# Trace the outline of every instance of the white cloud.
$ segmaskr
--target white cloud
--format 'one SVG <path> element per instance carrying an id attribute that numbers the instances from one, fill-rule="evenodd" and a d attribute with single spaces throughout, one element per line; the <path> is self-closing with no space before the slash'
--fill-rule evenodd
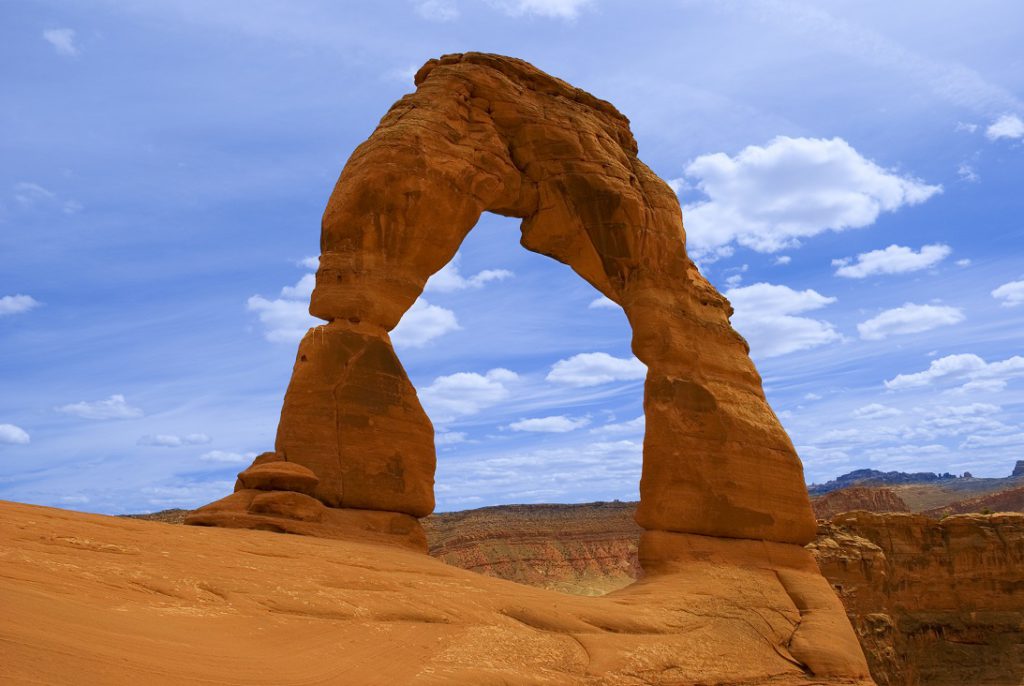
<path id="1" fill-rule="evenodd" d="M 955 264 L 960 267 L 966 267 L 971 265 L 971 260 L 968 258 L 964 258 L 956 261 Z"/>
<path id="2" fill-rule="evenodd" d="M 0 297 L 0 316 L 24 313 L 40 305 L 40 303 L 30 296 L 18 294 L 14 295 Z"/>
<path id="3" fill-rule="evenodd" d="M 602 296 L 592 301 L 588 305 L 588 309 L 621 309 L 619 305 L 607 297 L 602 295 Z"/>
<path id="4" fill-rule="evenodd" d="M 281 299 L 269 300 L 258 295 L 249 298 L 247 302 L 247 309 L 257 314 L 265 329 L 264 336 L 269 342 L 295 342 L 301 339 L 308 329 L 322 323 L 308 314 L 308 302 Z"/>
<path id="5" fill-rule="evenodd" d="M 635 419 L 617 423 L 610 423 L 590 430 L 590 434 L 642 434 L 645 429 L 645 416 L 641 415 Z"/>
<path id="6" fill-rule="evenodd" d="M 198 458 L 202 461 L 225 464 L 243 464 L 249 462 L 255 458 L 256 454 L 255 452 L 242 453 L 218 450 L 213 450 L 203 454 Z"/>
<path id="7" fill-rule="evenodd" d="M 1024 137 L 1024 121 L 1017 115 L 1008 114 L 1000 117 L 989 126 L 986 131 L 986 137 L 993 141 L 1001 138 L 1018 139 Z"/>
<path id="8" fill-rule="evenodd" d="M 590 4 L 593 0 L 488 0 L 494 5 L 506 13 L 513 16 L 530 15 L 567 19 L 575 19 L 578 15 L 580 10 Z"/>
<path id="9" fill-rule="evenodd" d="M 941 187 L 887 170 L 862 156 L 843 139 L 793 138 L 778 136 L 765 147 L 749 146 L 734 157 L 721 153 L 699 156 L 687 166 L 684 173 L 697 181 L 695 186 L 709 198 L 683 207 L 689 248 L 696 256 L 713 255 L 734 242 L 761 252 L 774 252 L 799 244 L 799 240 L 830 230 L 838 231 L 869 226 L 883 212 L 892 212 L 904 206 L 920 204 L 941 191 Z"/>
<path id="10" fill-rule="evenodd" d="M 728 288 L 735 288 L 739 286 L 742 282 L 743 278 L 743 274 L 734 274 L 726 278 L 725 283 Z"/>
<path id="11" fill-rule="evenodd" d="M 283 298 L 303 300 L 308 303 L 316 283 L 315 274 L 306 274 L 293 286 L 286 286 L 282 288 L 281 295 Z"/>
<path id="12" fill-rule="evenodd" d="M 56 28 L 44 30 L 42 36 L 54 49 L 58 54 L 71 57 L 79 55 L 79 51 L 75 43 L 76 32 L 72 29 L 68 28 Z"/>
<path id="13" fill-rule="evenodd" d="M 547 381 L 579 387 L 586 387 L 619 381 L 637 380 L 646 378 L 646 366 L 636 358 L 617 358 L 602 352 L 582 353 L 554 363 L 546 377 Z"/>
<path id="14" fill-rule="evenodd" d="M 917 253 L 911 248 L 893 244 L 886 248 L 859 254 L 855 263 L 851 264 L 850 258 L 832 260 L 832 266 L 838 267 L 835 275 L 850 278 L 863 278 L 878 274 L 896 274 L 917 271 L 933 266 L 947 257 L 952 251 L 949 246 L 941 244 L 925 245 Z"/>
<path id="15" fill-rule="evenodd" d="M 317 270 L 319 267 L 319 256 L 309 256 L 297 262 L 297 266 L 304 267 L 308 269 Z"/>
<path id="16" fill-rule="evenodd" d="M 391 339 L 396 347 L 421 347 L 433 340 L 447 333 L 461 329 L 454 312 L 445 308 L 428 303 L 425 299 L 419 298 L 403 316 L 398 325 L 391 333 Z"/>
<path id="17" fill-rule="evenodd" d="M 432 21 L 451 21 L 458 18 L 460 14 L 457 6 L 454 0 L 419 0 L 415 5 L 417 13 L 422 17 Z"/>
<path id="18" fill-rule="evenodd" d="M 782 255 L 775 258 L 774 264 L 778 266 L 784 266 L 790 264 L 792 259 L 789 255 Z"/>
<path id="19" fill-rule="evenodd" d="M 985 448 L 1024 445 L 1024 432 L 1020 433 L 999 435 L 973 435 L 968 437 L 960 444 L 960 448 L 966 449 L 979 448 Z"/>
<path id="20" fill-rule="evenodd" d="M 586 426 L 590 423 L 590 419 L 586 417 L 572 418 L 562 415 L 524 419 L 508 424 L 508 428 L 514 431 L 548 433 L 563 433 L 572 431 Z"/>
<path id="21" fill-rule="evenodd" d="M 478 289 L 493 281 L 500 281 L 514 276 L 513 272 L 503 269 L 494 269 L 484 270 L 470 277 L 464 277 L 459 271 L 460 254 L 456 254 L 454 258 L 440 270 L 429 278 L 424 288 L 425 292 L 447 293 L 467 289 Z"/>
<path id="22" fill-rule="evenodd" d="M 1002 361 L 989 363 L 976 354 L 955 354 L 933 360 L 926 371 L 909 374 L 900 374 L 884 383 L 887 389 L 894 390 L 925 386 L 937 380 L 947 378 L 965 378 L 971 381 L 982 380 L 999 380 L 1004 382 L 1009 378 L 1024 375 L 1024 357 L 1014 356 Z"/>
<path id="23" fill-rule="evenodd" d="M 515 373 L 503 368 L 494 368 L 483 375 L 471 372 L 461 372 L 446 376 L 437 377 L 429 386 L 419 391 L 419 397 L 430 418 L 435 422 L 449 422 L 459 417 L 475 414 L 510 397 L 510 391 L 505 384 L 516 381 L 519 377 Z"/>
<path id="24" fill-rule="evenodd" d="M 873 403 L 857 409 L 853 413 L 854 417 L 860 419 L 867 419 L 871 420 L 902 415 L 902 410 L 877 403 Z"/>
<path id="25" fill-rule="evenodd" d="M 864 340 L 881 340 L 893 335 L 900 335 L 924 332 L 941 326 L 957 324 L 966 318 L 959 308 L 936 305 L 920 305 L 908 303 L 900 307 L 889 309 L 872 318 L 858 324 L 857 329 Z"/>
<path id="26" fill-rule="evenodd" d="M 817 401 L 822 399 L 822 396 L 816 393 L 810 392 L 804 395 L 804 399 L 808 401 Z"/>
<path id="27" fill-rule="evenodd" d="M 978 130 L 978 125 L 973 123 L 957 122 L 956 127 L 955 125 L 954 130 L 958 132 L 963 131 L 970 133 L 974 133 Z"/>
<path id="28" fill-rule="evenodd" d="M 33 206 L 40 202 L 56 200 L 56 194 L 38 184 L 30 182 L 19 182 L 14 185 L 15 199 L 20 205 L 27 207 Z"/>
<path id="29" fill-rule="evenodd" d="M 837 301 L 835 297 L 824 296 L 813 290 L 796 291 L 786 286 L 766 283 L 758 283 L 749 286 L 727 290 L 725 295 L 732 303 L 735 311 L 731 319 L 733 325 L 748 341 L 755 356 L 767 358 L 815 347 L 840 340 L 841 336 L 829 322 L 795 315 L 822 308 Z"/>
<path id="30" fill-rule="evenodd" d="M 183 436 L 162 434 L 152 435 L 144 435 L 138 439 L 137 444 L 141 446 L 166 447 L 179 447 L 189 445 L 201 445 L 211 443 L 211 438 L 205 434 L 198 433 Z"/>
<path id="31" fill-rule="evenodd" d="M 30 436 L 24 429 L 12 424 L 0 424 L 0 444 L 26 445 L 30 443 Z"/>
<path id="32" fill-rule="evenodd" d="M 143 410 L 130 406 L 123 395 L 116 394 L 105 400 L 89 402 L 85 401 L 60 406 L 55 409 L 59 412 L 86 419 L 97 420 L 137 418 L 143 416 Z"/>
<path id="33" fill-rule="evenodd" d="M 965 162 L 959 165 L 957 172 L 961 180 L 972 183 L 980 181 L 980 177 L 971 165 Z"/>
<path id="34" fill-rule="evenodd" d="M 1019 305 L 1024 304 L 1024 281 L 1013 281 L 1002 285 L 990 292 L 993 297 L 1002 301 L 1001 305 L 1005 307 L 1013 307 Z M 2 307 L 0 307 L 0 313 L 2 313 Z"/>
<path id="35" fill-rule="evenodd" d="M 435 435 L 435 446 L 444 446 L 460 444 L 467 442 L 468 438 L 466 433 L 462 432 L 441 432 Z"/>

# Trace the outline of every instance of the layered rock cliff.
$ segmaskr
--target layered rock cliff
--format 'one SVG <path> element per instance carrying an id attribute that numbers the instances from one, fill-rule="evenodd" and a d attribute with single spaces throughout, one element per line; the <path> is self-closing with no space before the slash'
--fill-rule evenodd
<path id="1" fill-rule="evenodd" d="M 812 508 L 817 519 L 828 519 L 840 513 L 858 510 L 873 512 L 909 512 L 911 508 L 892 490 L 887 488 L 852 487 L 830 492 L 812 501 Z"/>
<path id="2" fill-rule="evenodd" d="M 809 546 L 844 604 L 868 658 L 873 677 L 882 686 L 1010 686 L 1024 683 L 1024 514 L 954 515 L 939 521 L 918 514 L 843 513 L 821 527 L 817 541 Z"/>

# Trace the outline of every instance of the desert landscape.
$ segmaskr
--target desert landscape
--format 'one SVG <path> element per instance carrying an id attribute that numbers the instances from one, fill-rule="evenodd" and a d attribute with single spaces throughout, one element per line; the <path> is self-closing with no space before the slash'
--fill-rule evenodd
<path id="1" fill-rule="evenodd" d="M 42 159 L 90 160 L 90 174 L 57 160 L 64 189 L 118 175 L 86 204 L 17 175 L 0 195 L 0 239 L 14 281 L 34 286 L 0 298 L 0 323 L 33 321 L 0 341 L 0 684 L 268 684 L 543 686 L 1024 686 L 1024 477 L 1019 306 L 1024 304 L 1009 180 L 1024 134 L 1024 100 L 943 54 L 885 37 L 905 24 L 899 10 L 847 7 L 863 26 L 803 1 L 620 8 L 605 0 L 412 0 L 404 8 L 337 9 L 257 0 L 245 16 L 180 0 L 148 6 L 63 10 L 81 29 L 54 24 L 60 8 L 7 8 L 16 51 L 47 50 L 40 84 L 17 74 L 9 123 L 24 174 L 42 174 Z M 331 180 L 343 162 L 320 219 L 318 252 L 294 257 L 324 199 L 288 189 Z M 297 102 L 313 103 L 344 142 L 327 154 Z M 960 9 L 935 6 L 927 30 L 946 36 Z M 993 47 L 966 36 L 949 48 L 984 63 Z M 267 294 L 281 262 L 305 270 L 298 282 Z M 84 109 L 53 100 L 56 66 Z M 129 89 L 110 102 L 83 84 L 113 79 Z M 437 52 L 423 63 L 426 46 L 475 44 L 469 26 L 487 49 Z M 224 97 L 229 116 L 206 132 L 204 111 Z M 867 227 L 918 241 L 875 248 Z M 731 55 L 738 46 L 777 57 L 770 67 Z M 564 44 L 592 57 L 537 61 Z M 1006 187 L 982 196 L 982 166 Z M 494 17 L 519 27 L 518 44 L 493 24 Z M 381 46 L 408 63 L 381 67 Z M 885 164 L 859 153 L 844 137 L 853 136 Z M 937 143 L 956 134 L 974 151 Z M 772 131 L 764 145 L 735 141 Z M 635 22 L 658 41 L 622 30 Z M 667 164 L 689 149 L 680 172 Z M 667 59 L 672 44 L 691 58 Z M 892 135 L 882 114 L 904 125 Z"/>

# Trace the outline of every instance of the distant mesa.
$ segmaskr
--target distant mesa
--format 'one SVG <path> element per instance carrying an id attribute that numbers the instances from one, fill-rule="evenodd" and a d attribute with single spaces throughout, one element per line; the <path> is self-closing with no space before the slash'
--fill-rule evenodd
<path id="1" fill-rule="evenodd" d="M 751 617 L 735 619 L 737 656 L 767 640 L 779 665 L 753 665 L 744 680 L 797 668 L 805 676 L 866 679 L 868 667 L 840 604 L 803 545 L 814 539 L 817 529 L 799 461 L 791 441 L 768 404 L 745 340 L 730 326 L 731 307 L 688 258 L 679 201 L 674 191 L 639 159 L 628 121 L 614 106 L 514 58 L 470 52 L 428 61 L 415 76 L 416 91 L 398 100 L 346 163 L 323 215 L 320 258 L 309 312 L 327 323 L 309 330 L 300 344 L 282 410 L 275 447 L 240 475 L 236 492 L 189 515 L 187 523 L 390 543 L 426 552 L 427 540 L 419 520 L 434 509 L 434 430 L 388 336 L 420 295 L 428 279 L 450 261 L 484 211 L 521 219 L 522 246 L 566 264 L 624 311 L 632 327 L 632 352 L 646 365 L 644 454 L 636 521 L 643 529 L 637 553 L 649 585 L 656 577 L 697 597 L 724 597 Z M 786 631 L 774 626 L 767 635 L 751 635 L 746 626 L 786 616 Z"/>

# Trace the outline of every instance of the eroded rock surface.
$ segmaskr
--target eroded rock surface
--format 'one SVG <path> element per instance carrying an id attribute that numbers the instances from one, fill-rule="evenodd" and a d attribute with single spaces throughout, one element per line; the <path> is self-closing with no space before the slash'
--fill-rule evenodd
<path id="1" fill-rule="evenodd" d="M 853 512 L 840 515 L 824 527 L 812 549 L 822 570 L 840 596 L 867 655 L 873 677 L 881 686 L 1012 686 L 1024 683 L 1024 514 L 960 515 L 937 521 L 921 515 Z"/>
<path id="2" fill-rule="evenodd" d="M 802 559 L 765 560 L 769 553 L 800 548 L 776 543 L 753 553 L 741 549 L 757 544 L 702 537 L 706 549 L 679 573 L 660 575 L 599 599 L 571 596 L 475 574 L 399 547 L 265 532 L 177 526 L 0 502 L 0 680 L 5 686 L 143 684 L 159 686 L 321 684 L 468 686 L 675 686 L 681 684 L 798 686 L 868 684 L 866 679 L 811 675 L 805 659 L 822 672 L 819 662 L 847 653 L 841 642 L 817 642 L 809 653 L 801 637 L 815 621 L 813 589 L 824 580 Z"/>
<path id="3" fill-rule="evenodd" d="M 894 490 L 882 487 L 850 487 L 830 492 L 812 500 L 812 508 L 817 519 L 829 519 L 838 514 L 858 510 L 873 512 L 909 512 L 910 509 Z"/>

